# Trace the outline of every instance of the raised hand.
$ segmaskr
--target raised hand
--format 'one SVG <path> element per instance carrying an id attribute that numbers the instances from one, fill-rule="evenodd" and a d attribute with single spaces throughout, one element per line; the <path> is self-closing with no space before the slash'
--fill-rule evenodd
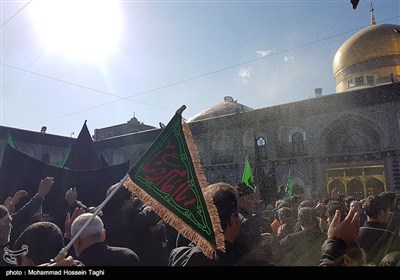
<path id="1" fill-rule="evenodd" d="M 12 196 L 14 197 L 7 197 L 4 203 L 4 205 L 9 211 L 11 215 L 13 213 L 15 209 L 15 205 L 17 205 L 20 199 L 28 195 L 28 193 L 24 190 L 19 190 Z"/>
<path id="2" fill-rule="evenodd" d="M 71 226 L 74 220 L 80 215 L 84 213 L 85 213 L 85 211 L 82 207 L 80 208 L 76 207 L 72 215 L 68 212 L 66 216 L 65 223 L 65 237 L 69 239 L 71 239 L 72 238 L 71 233 Z"/>
<path id="3" fill-rule="evenodd" d="M 40 181 L 40 183 L 38 187 L 38 194 L 41 198 L 45 199 L 45 196 L 48 194 L 52 187 L 54 183 L 54 177 L 46 177 Z"/>
<path id="4" fill-rule="evenodd" d="M 65 194 L 65 199 L 69 205 L 72 205 L 76 200 L 77 202 L 77 195 L 78 197 L 76 187 L 72 187 L 68 189 Z"/>
<path id="5" fill-rule="evenodd" d="M 340 223 L 341 215 L 340 210 L 336 210 L 335 215 L 329 227 L 327 232 L 328 238 L 336 237 L 341 239 L 347 243 L 345 244 L 349 244 L 355 240 L 359 232 L 359 228 L 360 214 L 352 208 L 349 212 L 344 220 Z"/>

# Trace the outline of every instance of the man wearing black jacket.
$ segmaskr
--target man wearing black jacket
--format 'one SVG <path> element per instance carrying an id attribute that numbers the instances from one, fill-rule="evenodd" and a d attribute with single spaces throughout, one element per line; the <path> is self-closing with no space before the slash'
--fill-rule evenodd
<path id="1" fill-rule="evenodd" d="M 72 239 L 89 219 L 93 219 L 92 220 L 79 236 L 73 244 L 77 257 L 77 259 L 87 266 L 137 266 L 141 263 L 138 257 L 131 249 L 120 247 L 108 246 L 105 242 L 106 234 L 102 220 L 96 215 L 94 218 L 92 213 L 86 213 L 77 217 L 73 222 L 71 228 Z"/>

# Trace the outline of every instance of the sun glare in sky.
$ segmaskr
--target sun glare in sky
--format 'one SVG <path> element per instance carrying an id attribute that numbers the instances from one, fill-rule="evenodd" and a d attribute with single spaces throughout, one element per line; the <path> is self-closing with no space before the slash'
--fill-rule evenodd
<path id="1" fill-rule="evenodd" d="M 48 51 L 60 53 L 73 59 L 76 59 L 101 62 L 113 53 L 117 51 L 118 45 L 122 32 L 122 14 L 117 0 L 39 0 L 32 2 L 31 9 L 33 20 L 41 42 Z"/>

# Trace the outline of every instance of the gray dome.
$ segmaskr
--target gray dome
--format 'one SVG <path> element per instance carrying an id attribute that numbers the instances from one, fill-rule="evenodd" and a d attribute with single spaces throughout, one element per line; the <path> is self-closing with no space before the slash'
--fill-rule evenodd
<path id="1" fill-rule="evenodd" d="M 188 122 L 192 122 L 197 121 L 218 117 L 231 114 L 245 112 L 252 111 L 253 109 L 244 105 L 239 103 L 230 96 L 225 96 L 224 101 L 208 108 L 207 108 L 188 119 Z"/>

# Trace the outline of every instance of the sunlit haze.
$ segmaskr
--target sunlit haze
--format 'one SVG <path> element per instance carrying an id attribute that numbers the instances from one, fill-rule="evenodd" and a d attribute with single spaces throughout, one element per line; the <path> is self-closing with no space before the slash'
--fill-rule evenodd
<path id="1" fill-rule="evenodd" d="M 29 9 L 32 15 L 32 21 L 35 26 L 38 38 L 46 50 L 57 52 L 72 59 L 101 61 L 111 54 L 116 52 L 121 35 L 122 29 L 122 16 L 120 11 L 118 2 L 110 0 L 35 0 L 28 9 Z"/>
<path id="2" fill-rule="evenodd" d="M 0 0 L 0 42 L 0 125 L 40 132 L 41 126 L 46 126 L 48 134 L 77 137 L 85 119 L 92 135 L 96 129 L 125 123 L 134 116 L 141 122 L 158 128 L 160 123 L 167 124 L 176 110 L 183 105 L 188 106 L 181 116 L 188 119 L 204 109 L 223 101 L 225 96 L 231 96 L 238 102 L 254 109 L 268 107 L 313 98 L 315 88 L 323 88 L 322 95 L 335 94 L 336 85 L 333 75 L 332 64 L 336 51 L 348 39 L 357 32 L 370 25 L 370 1 L 361 0 L 354 11 L 349 0 L 325 1 L 269 1 L 169 1 L 57 0 Z M 400 24 L 400 0 L 377 0 L 373 2 L 376 23 Z"/>

